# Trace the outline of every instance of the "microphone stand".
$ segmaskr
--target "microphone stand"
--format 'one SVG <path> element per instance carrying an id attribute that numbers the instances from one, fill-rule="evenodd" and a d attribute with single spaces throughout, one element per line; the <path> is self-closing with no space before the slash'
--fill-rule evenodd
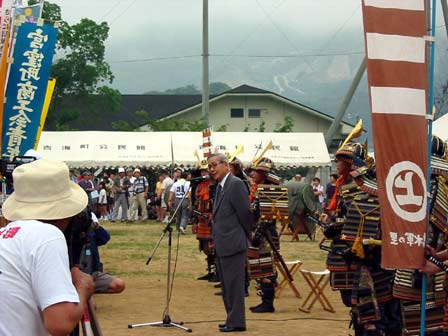
<path id="1" fill-rule="evenodd" d="M 172 241 L 172 237 L 173 229 L 171 226 L 173 220 L 176 216 L 179 210 L 186 198 L 191 188 L 191 183 L 189 188 L 184 194 L 182 198 L 168 222 L 166 226 L 163 230 L 161 235 L 153 251 L 146 261 L 146 266 L 150 263 L 166 233 L 168 233 L 168 250 L 166 292 L 166 302 L 163 316 L 161 321 L 144 323 L 136 324 L 129 324 L 128 329 L 147 326 L 172 327 L 175 327 L 191 333 L 193 329 L 183 326 L 183 322 L 173 322 L 170 317 L 169 312 L 172 288 L 170 284 L 171 280 L 171 261 Z M 178 231 L 178 238 L 180 233 Z M 173 278 L 174 280 L 174 273 Z"/>

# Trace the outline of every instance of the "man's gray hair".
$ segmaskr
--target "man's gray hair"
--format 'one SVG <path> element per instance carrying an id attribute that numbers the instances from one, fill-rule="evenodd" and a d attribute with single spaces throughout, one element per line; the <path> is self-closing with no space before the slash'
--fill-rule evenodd
<path id="1" fill-rule="evenodd" d="M 210 157 L 209 156 L 207 160 L 209 161 L 213 158 L 218 158 L 220 162 L 227 163 L 228 163 L 229 159 L 228 158 L 225 154 L 221 153 L 214 153 L 216 154 L 212 154 Z"/>

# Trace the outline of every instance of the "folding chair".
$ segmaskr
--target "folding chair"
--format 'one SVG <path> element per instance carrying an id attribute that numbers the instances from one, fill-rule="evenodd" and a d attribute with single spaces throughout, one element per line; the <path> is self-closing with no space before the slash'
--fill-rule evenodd
<path id="1" fill-rule="evenodd" d="M 327 270 L 318 272 L 314 272 L 302 269 L 300 272 L 309 286 L 311 290 L 307 297 L 299 308 L 299 310 L 309 314 L 316 301 L 319 301 L 323 309 L 329 312 L 336 313 L 333 307 L 326 296 L 324 292 L 329 282 L 330 278 L 330 272 Z"/>
<path id="2" fill-rule="evenodd" d="M 276 262 L 276 266 L 278 271 L 282 274 L 283 278 L 278 284 L 275 291 L 275 298 L 279 298 L 284 288 L 288 285 L 292 290 L 297 298 L 301 298 L 301 295 L 299 291 L 292 281 L 290 281 L 286 274 L 286 273 L 282 267 L 280 266 L 279 262 Z M 286 266 L 287 266 L 290 273 L 293 278 L 303 263 L 299 260 L 294 260 L 296 261 L 285 262 Z"/>
<path id="3" fill-rule="evenodd" d="M 281 227 L 279 235 L 292 235 L 292 231 L 290 225 L 289 218 L 287 219 L 282 219 L 281 222 Z"/>

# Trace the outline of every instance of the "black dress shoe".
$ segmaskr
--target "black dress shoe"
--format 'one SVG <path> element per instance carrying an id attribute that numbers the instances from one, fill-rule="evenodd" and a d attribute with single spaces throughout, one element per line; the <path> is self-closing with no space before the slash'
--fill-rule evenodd
<path id="1" fill-rule="evenodd" d="M 219 284 L 215 284 L 214 287 L 215 288 L 221 288 L 222 287 L 221 283 L 217 283 Z"/>
<path id="2" fill-rule="evenodd" d="M 213 273 L 208 280 L 210 282 L 219 282 L 220 280 L 216 273 Z"/>
<path id="3" fill-rule="evenodd" d="M 226 325 L 224 322 L 223 324 L 219 324 L 218 326 L 219 328 L 223 328 L 227 326 Z"/>
<path id="4" fill-rule="evenodd" d="M 211 278 L 212 274 L 210 273 L 206 274 L 202 276 L 200 276 L 196 279 L 199 280 L 207 280 L 207 281 Z"/>
<path id="5" fill-rule="evenodd" d="M 275 309 L 273 305 L 263 303 L 257 306 L 249 308 L 252 313 L 274 313 L 275 311 Z"/>
<path id="6" fill-rule="evenodd" d="M 264 304 L 261 303 L 255 306 L 249 307 L 250 312 L 251 311 L 260 307 Z"/>
<path id="7" fill-rule="evenodd" d="M 217 292 L 215 292 L 214 295 L 217 296 L 223 296 L 223 292 L 221 291 Z"/>
<path id="8" fill-rule="evenodd" d="M 246 331 L 246 328 L 244 327 L 230 327 L 226 326 L 218 329 L 220 330 L 218 331 L 223 332 L 242 332 Z"/>

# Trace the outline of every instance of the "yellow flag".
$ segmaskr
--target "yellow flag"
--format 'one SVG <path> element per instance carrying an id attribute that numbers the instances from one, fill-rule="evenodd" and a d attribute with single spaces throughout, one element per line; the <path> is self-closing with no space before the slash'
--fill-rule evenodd
<path id="1" fill-rule="evenodd" d="M 51 79 L 48 81 L 46 93 L 41 115 L 39 126 L 36 137 L 35 146 L 34 144 L 34 149 L 37 150 L 38 145 L 40 138 L 46 119 L 54 90 L 56 82 L 56 79 Z"/>

